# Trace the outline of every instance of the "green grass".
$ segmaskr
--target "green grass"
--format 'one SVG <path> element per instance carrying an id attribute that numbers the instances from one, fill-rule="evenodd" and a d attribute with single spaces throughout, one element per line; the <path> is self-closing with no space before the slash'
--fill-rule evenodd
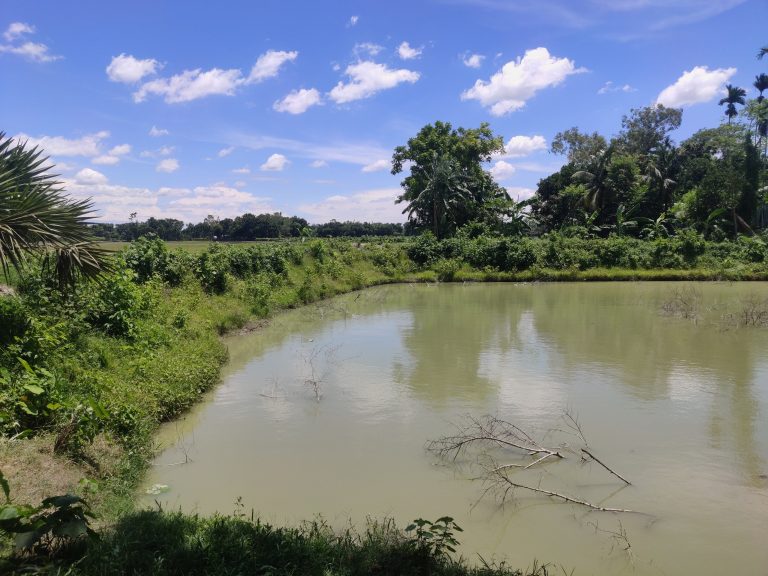
<path id="1" fill-rule="evenodd" d="M 210 246 L 211 242 L 204 240 L 185 240 L 181 241 L 173 241 L 165 242 L 171 250 L 183 249 L 193 254 L 200 254 Z M 218 242 L 221 244 L 236 246 L 255 246 L 262 245 L 274 242 L 296 242 L 299 240 L 264 239 L 264 240 L 233 242 Z M 98 242 L 99 247 L 116 252 L 120 251 L 130 245 L 130 242 L 110 241 Z"/>

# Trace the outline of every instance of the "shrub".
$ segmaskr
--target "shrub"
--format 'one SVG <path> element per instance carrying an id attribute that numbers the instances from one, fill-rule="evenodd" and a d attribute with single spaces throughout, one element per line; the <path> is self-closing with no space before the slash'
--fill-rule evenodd
<path id="1" fill-rule="evenodd" d="M 134 283 L 135 273 L 130 270 L 124 269 L 103 278 L 101 283 L 86 296 L 87 308 L 87 320 L 93 326 L 113 336 L 131 338 L 135 336 L 137 320 L 145 315 L 149 307 L 150 299 L 144 289 Z"/>
<path id="2" fill-rule="evenodd" d="M 14 296 L 0 297 L 0 347 L 5 347 L 13 343 L 24 336 L 30 325 L 30 320 L 20 299 Z"/>

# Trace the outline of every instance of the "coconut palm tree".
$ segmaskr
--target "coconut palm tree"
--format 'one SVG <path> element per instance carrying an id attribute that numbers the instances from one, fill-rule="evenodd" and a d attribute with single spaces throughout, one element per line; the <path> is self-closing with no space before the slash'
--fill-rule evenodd
<path id="1" fill-rule="evenodd" d="M 20 272 L 33 254 L 40 256 L 44 267 L 53 277 L 61 289 L 73 285 L 78 277 L 95 277 L 107 269 L 108 251 L 99 248 L 87 225 L 92 218 L 93 208 L 90 200 L 73 200 L 65 192 L 50 170 L 51 165 L 38 147 L 27 148 L 26 143 L 15 142 L 0 131 L 0 267 L 7 279 L 11 267 Z"/>
<path id="2" fill-rule="evenodd" d="M 727 104 L 725 113 L 728 118 L 728 124 L 730 124 L 733 117 L 735 117 L 738 113 L 735 106 L 736 104 L 745 105 L 746 91 L 742 88 L 728 84 L 726 86 L 727 96 L 719 101 L 719 105 Z"/>
<path id="3" fill-rule="evenodd" d="M 757 56 L 758 59 L 762 59 L 767 53 L 768 55 L 768 46 L 764 46 L 766 47 L 761 48 L 758 53 Z"/>
<path id="4" fill-rule="evenodd" d="M 572 177 L 573 182 L 585 184 L 586 192 L 583 199 L 585 207 L 593 211 L 602 209 L 607 202 L 611 193 L 608 172 L 613 151 L 613 147 L 609 145 L 609 148 L 601 151 L 593 156 L 589 164 L 588 169 L 575 172 Z"/>

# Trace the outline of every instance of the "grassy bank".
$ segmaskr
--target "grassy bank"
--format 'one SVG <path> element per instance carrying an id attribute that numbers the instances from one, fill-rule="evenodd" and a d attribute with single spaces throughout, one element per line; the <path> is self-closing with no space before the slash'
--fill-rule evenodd
<path id="1" fill-rule="evenodd" d="M 645 242 L 622 238 L 591 241 L 557 236 L 534 240 L 479 236 L 437 241 L 427 236 L 407 241 L 309 241 L 230 246 L 214 244 L 194 253 L 151 239 L 138 240 L 115 257 L 115 270 L 99 283 L 83 285 L 73 293 L 61 294 L 40 274 L 29 274 L 13 281 L 19 295 L 0 298 L 0 469 L 9 483 L 13 503 L 36 505 L 47 495 L 74 493 L 89 501 L 105 537 L 100 544 L 91 544 L 79 568 L 84 573 L 324 573 L 374 573 L 409 573 L 403 566 L 413 566 L 417 573 L 472 573 L 434 550 L 424 561 L 424 546 L 391 526 L 374 525 L 362 533 L 333 534 L 325 526 L 279 529 L 233 517 L 206 519 L 176 514 L 133 512 L 134 491 L 153 453 L 153 435 L 159 425 L 178 416 L 218 382 L 220 369 L 228 357 L 219 336 L 270 317 L 280 311 L 372 285 L 400 282 L 468 281 L 734 280 L 768 279 L 766 245 L 755 239 L 713 244 L 694 237 Z M 294 551 L 286 556 L 259 556 L 271 546 Z M 236 544 L 230 549 L 214 536 L 221 533 Z M 4 555 L 11 555 L 10 541 L 4 542 Z M 143 555 L 156 564 L 141 564 Z M 177 566 L 188 566 L 188 572 L 175 571 Z M 272 572 L 255 568 L 274 565 Z M 38 552 L 49 552 L 41 541 Z M 401 564 L 387 564 L 395 556 Z"/>

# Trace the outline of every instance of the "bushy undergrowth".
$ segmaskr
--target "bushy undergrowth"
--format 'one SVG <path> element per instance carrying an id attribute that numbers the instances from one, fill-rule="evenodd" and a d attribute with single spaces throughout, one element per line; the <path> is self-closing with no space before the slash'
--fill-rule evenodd
<path id="1" fill-rule="evenodd" d="M 471 569 L 464 561 L 453 560 L 443 548 L 437 548 L 426 538 L 408 535 L 395 527 L 392 521 L 370 522 L 362 534 L 353 530 L 335 531 L 322 521 L 308 522 L 296 528 L 279 528 L 238 516 L 215 516 L 206 518 L 178 513 L 144 511 L 125 517 L 98 543 L 94 543 L 74 573 L 86 576 L 129 575 L 180 575 L 235 574 L 244 576 L 265 574 L 321 576 L 342 575 L 348 576 L 365 575 L 431 575 L 522 576 L 523 572 L 499 565 Z M 535 568 L 527 574 L 545 576 L 547 568 Z"/>

